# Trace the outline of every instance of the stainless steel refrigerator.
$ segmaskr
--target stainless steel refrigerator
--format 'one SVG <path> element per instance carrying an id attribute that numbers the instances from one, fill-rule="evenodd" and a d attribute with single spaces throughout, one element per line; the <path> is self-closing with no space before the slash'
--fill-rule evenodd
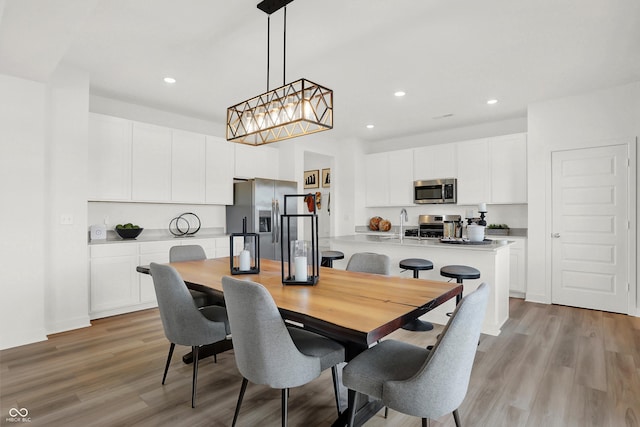
<path id="1" fill-rule="evenodd" d="M 234 183 L 234 205 L 226 207 L 226 229 L 228 233 L 242 232 L 243 217 L 247 217 L 247 232 L 258 233 L 260 242 L 260 257 L 264 259 L 281 260 L 280 227 L 280 215 L 284 213 L 284 194 L 297 194 L 297 183 L 292 181 L 282 181 L 256 178 L 251 180 Z M 297 213 L 295 201 L 293 199 L 289 204 L 287 213 Z M 297 230 L 293 229 L 293 238 L 297 238 Z"/>

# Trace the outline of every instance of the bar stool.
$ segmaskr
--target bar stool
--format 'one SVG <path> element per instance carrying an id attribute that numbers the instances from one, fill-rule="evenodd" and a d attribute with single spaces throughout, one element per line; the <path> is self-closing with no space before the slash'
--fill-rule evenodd
<path id="1" fill-rule="evenodd" d="M 322 251 L 321 264 L 321 266 L 332 268 L 333 266 L 333 261 L 336 260 L 344 259 L 344 253 L 339 251 L 334 251 L 331 250 L 327 251 Z"/>
<path id="2" fill-rule="evenodd" d="M 463 279 L 475 279 L 480 278 L 480 271 L 475 268 L 469 266 L 461 265 L 448 265 L 441 268 L 440 273 L 443 277 L 455 278 L 458 284 L 463 284 Z M 462 292 L 456 296 L 456 305 L 458 305 L 462 298 Z M 433 350 L 433 345 L 426 346 L 427 350 Z M 451 317 L 453 313 L 449 312 L 445 314 L 449 317 Z"/>
<path id="3" fill-rule="evenodd" d="M 469 266 L 461 265 L 448 265 L 440 268 L 440 275 L 451 278 L 455 278 L 458 284 L 463 284 L 463 279 L 475 279 L 480 278 L 480 271 L 475 268 Z M 462 298 L 462 292 L 456 296 L 456 306 Z"/>
<path id="4" fill-rule="evenodd" d="M 399 267 L 404 270 L 413 270 L 413 278 L 419 278 L 419 271 L 433 269 L 433 263 L 429 260 L 414 258 L 400 260 Z M 419 319 L 415 319 L 404 325 L 402 329 L 414 331 L 428 331 L 433 329 L 433 325 L 431 323 L 423 321 Z"/>

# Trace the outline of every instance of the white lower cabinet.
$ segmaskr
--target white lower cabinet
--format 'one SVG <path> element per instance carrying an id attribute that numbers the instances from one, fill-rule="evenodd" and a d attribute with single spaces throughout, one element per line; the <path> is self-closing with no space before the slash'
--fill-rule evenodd
<path id="1" fill-rule="evenodd" d="M 526 247 L 527 239 L 523 237 L 506 237 L 506 239 L 514 241 L 510 248 L 510 284 L 509 289 L 511 297 L 524 298 L 526 295 Z"/>
<path id="2" fill-rule="evenodd" d="M 169 263 L 169 254 L 171 247 L 179 245 L 201 245 L 205 251 L 207 258 L 229 257 L 230 246 L 228 237 L 216 237 L 199 239 L 195 238 L 169 240 L 149 242 L 136 242 L 90 245 L 90 318 L 94 319 L 116 315 L 149 308 L 157 307 L 156 294 L 151 276 L 137 272 L 136 267 L 140 265 L 148 265 L 152 262 L 161 263 Z"/>
<path id="3" fill-rule="evenodd" d="M 139 273 L 135 272 L 138 264 L 138 253 L 136 244 L 122 243 L 124 244 L 97 245 L 90 248 L 91 257 L 90 262 L 90 319 L 109 316 L 131 311 L 130 308 L 140 303 L 139 282 Z"/>
<path id="4" fill-rule="evenodd" d="M 176 245 L 176 242 L 172 241 L 159 241 L 157 242 L 145 242 L 137 244 L 139 253 L 139 265 L 148 265 L 152 262 L 161 263 L 169 263 L 169 252 L 171 247 Z M 155 291 L 152 278 L 148 275 L 139 273 L 135 273 L 138 275 L 140 284 L 140 303 L 151 303 L 155 306 L 157 302 Z"/>

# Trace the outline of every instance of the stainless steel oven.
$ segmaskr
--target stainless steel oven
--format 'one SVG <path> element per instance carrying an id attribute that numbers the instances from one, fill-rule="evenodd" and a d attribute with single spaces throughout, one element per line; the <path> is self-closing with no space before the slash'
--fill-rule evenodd
<path id="1" fill-rule="evenodd" d="M 453 204 L 457 203 L 457 179 L 453 178 L 446 178 L 448 179 L 424 180 L 414 181 L 414 203 L 419 204 Z"/>

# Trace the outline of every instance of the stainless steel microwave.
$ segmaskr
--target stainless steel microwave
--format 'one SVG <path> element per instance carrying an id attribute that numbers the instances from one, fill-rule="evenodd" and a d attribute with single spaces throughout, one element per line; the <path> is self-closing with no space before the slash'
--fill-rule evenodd
<path id="1" fill-rule="evenodd" d="M 457 203 L 457 179 L 453 178 L 446 178 L 448 179 L 424 180 L 414 181 L 414 203 L 419 204 L 453 204 Z"/>

